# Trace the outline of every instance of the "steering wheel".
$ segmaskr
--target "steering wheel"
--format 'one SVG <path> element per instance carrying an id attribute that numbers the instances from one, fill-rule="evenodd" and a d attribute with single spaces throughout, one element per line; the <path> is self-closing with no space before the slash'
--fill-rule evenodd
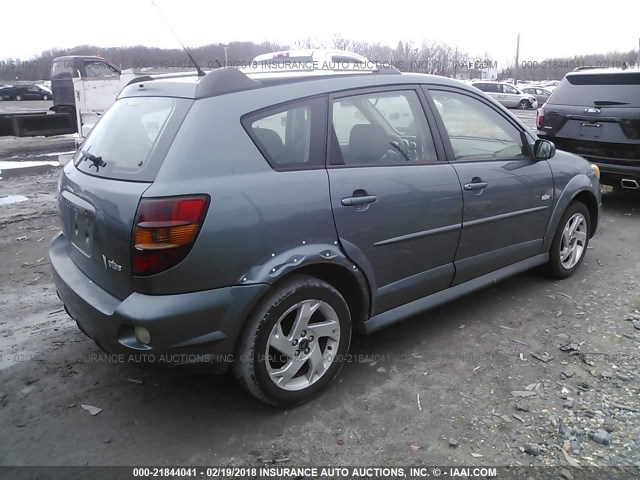
<path id="1" fill-rule="evenodd" d="M 408 154 L 403 147 L 407 141 L 399 136 L 393 135 L 388 136 L 390 139 L 388 143 L 392 147 L 403 156 L 406 161 L 412 161 Z"/>

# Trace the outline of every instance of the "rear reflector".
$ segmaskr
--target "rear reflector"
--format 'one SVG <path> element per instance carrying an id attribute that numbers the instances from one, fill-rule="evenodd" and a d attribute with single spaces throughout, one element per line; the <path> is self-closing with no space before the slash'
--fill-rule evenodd
<path id="1" fill-rule="evenodd" d="M 209 201 L 209 197 L 205 195 L 151 199 L 142 199 L 138 208 L 133 235 L 132 267 L 134 275 L 140 276 L 156 274 L 175 266 L 185 258 L 192 246 L 202 225 Z"/>

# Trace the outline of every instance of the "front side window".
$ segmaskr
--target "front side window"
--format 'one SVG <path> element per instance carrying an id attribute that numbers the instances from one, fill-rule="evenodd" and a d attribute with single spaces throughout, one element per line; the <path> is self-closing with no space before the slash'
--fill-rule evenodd
<path id="1" fill-rule="evenodd" d="M 92 78 L 101 77 L 109 77 L 118 76 L 118 72 L 111 67 L 105 62 L 99 61 L 85 61 L 85 67 L 86 77 Z"/>
<path id="2" fill-rule="evenodd" d="M 408 89 L 407 91 L 389 91 L 350 96 L 337 99 L 332 102 L 332 141 L 331 164 L 335 165 L 360 166 L 403 165 L 419 162 L 431 162 L 436 160 L 434 142 L 416 92 Z"/>
<path id="3" fill-rule="evenodd" d="M 470 96 L 454 92 L 434 90 L 430 92 L 450 138 L 456 160 L 487 160 L 507 158 L 521 158 L 526 156 L 521 141 L 519 130 L 509 123 L 506 119 L 493 109 L 479 100 Z"/>
<path id="4" fill-rule="evenodd" d="M 324 165 L 324 151 L 326 116 L 326 101 L 322 98 L 312 99 L 277 107 L 251 115 L 243 121 L 245 128 L 262 154 L 272 167 L 277 170 L 286 170 L 312 168 Z"/>

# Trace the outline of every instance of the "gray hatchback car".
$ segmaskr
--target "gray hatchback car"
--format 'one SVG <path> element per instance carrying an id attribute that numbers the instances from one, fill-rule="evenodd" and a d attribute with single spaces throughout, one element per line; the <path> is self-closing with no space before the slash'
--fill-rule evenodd
<path id="1" fill-rule="evenodd" d="M 64 230 L 51 241 L 50 257 L 59 296 L 79 328 L 107 352 L 136 355 L 152 363 L 210 364 L 220 371 L 229 367 L 251 394 L 268 403 L 285 406 L 303 402 L 327 386 L 343 365 L 353 332 L 370 333 L 532 267 L 545 266 L 555 278 L 569 277 L 579 266 L 597 226 L 601 202 L 598 170 L 578 155 L 557 151 L 550 141 L 540 140 L 502 106 L 474 88 L 446 78 L 381 69 L 370 73 L 297 76 L 280 73 L 258 77 L 232 68 L 220 68 L 200 77 L 138 78 L 126 87 L 61 174 L 58 199 Z"/>

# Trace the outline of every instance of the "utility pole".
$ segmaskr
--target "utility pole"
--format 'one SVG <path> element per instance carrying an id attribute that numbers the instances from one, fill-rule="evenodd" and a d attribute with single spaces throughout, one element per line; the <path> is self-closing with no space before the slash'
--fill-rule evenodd
<path id="1" fill-rule="evenodd" d="M 225 62 L 225 67 L 229 66 L 228 65 L 228 54 L 227 52 L 229 47 L 228 45 L 223 47 L 224 48 Z"/>
<path id="2" fill-rule="evenodd" d="M 454 59 L 454 65 L 453 78 L 456 79 L 457 75 L 458 57 L 458 47 L 456 46 L 455 54 Z"/>
<path id="3" fill-rule="evenodd" d="M 514 80 L 514 85 L 517 84 L 518 77 L 519 57 L 520 36 L 520 33 L 518 33 L 517 38 L 516 55 L 515 59 Z"/>
<path id="4" fill-rule="evenodd" d="M 637 59 L 636 68 L 640 68 L 640 39 L 639 37 L 638 46 L 638 55 Z"/>

